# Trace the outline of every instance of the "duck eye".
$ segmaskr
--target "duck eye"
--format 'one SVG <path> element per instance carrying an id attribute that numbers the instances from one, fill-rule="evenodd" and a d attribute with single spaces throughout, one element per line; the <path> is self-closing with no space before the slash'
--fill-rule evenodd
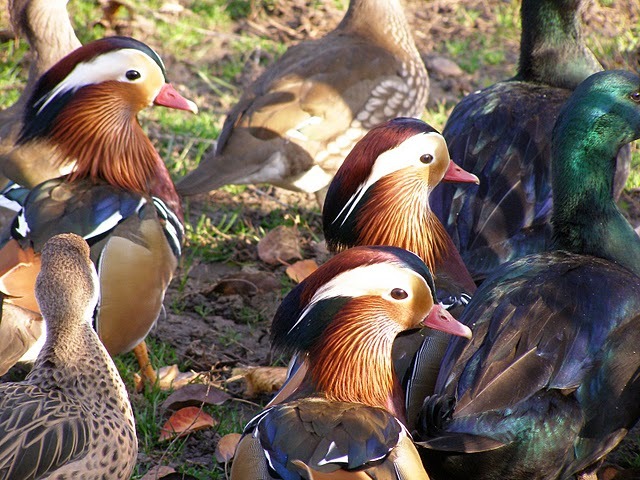
<path id="1" fill-rule="evenodd" d="M 631 94 L 630 97 L 632 100 L 633 101 L 637 103 L 640 103 L 640 91 L 636 91 Z"/>
<path id="2" fill-rule="evenodd" d="M 407 299 L 408 295 L 406 291 L 400 288 L 394 288 L 391 292 L 390 294 L 393 299 L 400 300 Z"/>
<path id="3" fill-rule="evenodd" d="M 125 75 L 127 79 L 132 81 L 140 78 L 142 76 L 141 75 L 138 71 L 134 70 L 128 70 Z"/>
<path id="4" fill-rule="evenodd" d="M 424 164 L 430 164 L 434 159 L 433 155 L 429 154 L 422 154 L 420 158 L 420 162 Z"/>

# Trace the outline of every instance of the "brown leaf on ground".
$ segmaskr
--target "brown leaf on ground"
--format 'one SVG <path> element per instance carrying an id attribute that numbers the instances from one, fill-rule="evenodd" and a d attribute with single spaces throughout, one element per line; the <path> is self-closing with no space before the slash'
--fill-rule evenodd
<path id="1" fill-rule="evenodd" d="M 296 262 L 288 267 L 287 266 L 286 273 L 289 277 L 296 282 L 299 283 L 316 270 L 318 269 L 317 263 L 312 259 L 307 260 L 303 260 Z"/>
<path id="2" fill-rule="evenodd" d="M 211 416 L 197 407 L 185 407 L 175 412 L 167 421 L 161 429 L 159 437 L 159 441 L 164 441 L 189 434 L 194 431 L 215 426 L 218 423 Z"/>
<path id="3" fill-rule="evenodd" d="M 155 466 L 150 469 L 140 480 L 157 480 L 162 478 L 167 475 L 175 472 L 174 468 L 167 466 L 164 465 L 160 466 Z"/>
<path id="4" fill-rule="evenodd" d="M 281 225 L 267 233 L 258 243 L 258 256 L 264 262 L 271 265 L 276 265 L 281 264 L 293 259 L 302 259 L 299 241 L 299 236 L 297 228 L 293 227 L 289 227 Z"/>
<path id="5" fill-rule="evenodd" d="M 622 469 L 616 466 L 605 466 L 598 471 L 597 476 L 597 480 L 636 480 L 640 479 L 640 469 Z"/>
<path id="6" fill-rule="evenodd" d="M 216 447 L 215 454 L 216 460 L 220 463 L 226 463 L 233 459 L 237 445 L 239 442 L 242 435 L 238 433 L 231 433 L 222 437 L 218 443 Z"/>
<path id="7" fill-rule="evenodd" d="M 216 405 L 220 405 L 232 397 L 229 394 L 220 389 L 208 384 L 189 384 L 175 391 L 163 402 L 162 407 L 167 410 L 177 410 L 189 406 L 200 406 L 203 404 Z"/>
<path id="8" fill-rule="evenodd" d="M 266 272 L 238 272 L 222 279 L 209 291 L 224 295 L 238 294 L 244 296 L 249 296 L 272 291 L 280 287 L 279 281 L 272 273 Z"/>
<path id="9" fill-rule="evenodd" d="M 283 367 L 241 367 L 232 369 L 232 377 L 227 381 L 231 382 L 243 378 L 246 383 L 246 387 L 245 394 L 248 398 L 252 398 L 262 394 L 269 394 L 278 391 L 283 385 L 286 378 L 287 369 Z"/>
<path id="10" fill-rule="evenodd" d="M 164 391 L 172 389 L 177 390 L 187 385 L 199 380 L 202 374 L 193 371 L 185 372 L 180 372 L 178 366 L 175 364 L 173 365 L 161 367 L 157 372 L 157 379 L 159 388 Z M 144 379 L 139 374 L 134 373 L 134 384 L 136 392 L 141 392 L 144 388 Z"/>

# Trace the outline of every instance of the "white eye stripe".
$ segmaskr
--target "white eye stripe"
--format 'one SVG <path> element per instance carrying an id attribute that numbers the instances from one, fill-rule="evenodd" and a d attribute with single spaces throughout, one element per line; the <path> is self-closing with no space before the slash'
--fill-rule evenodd
<path id="1" fill-rule="evenodd" d="M 137 70 L 142 76 L 135 82 L 142 82 L 154 69 L 157 76 L 163 77 L 162 70 L 153 60 L 144 53 L 136 49 L 122 49 L 102 54 L 87 62 L 80 63 L 53 89 L 35 103 L 39 113 L 56 97 L 69 91 L 74 91 L 87 85 L 99 83 L 109 80 L 114 80 L 130 83 L 125 74 L 130 70 Z"/>
<path id="2" fill-rule="evenodd" d="M 389 263 L 377 263 L 356 268 L 337 275 L 317 290 L 313 297 L 296 322 L 290 329 L 288 333 L 292 332 L 296 327 L 313 308 L 318 302 L 334 297 L 358 297 L 368 295 L 377 295 L 395 302 L 399 301 L 391 296 L 390 292 L 396 287 L 407 291 L 408 297 L 400 301 L 408 301 L 413 297 L 415 278 L 419 279 L 428 290 L 429 287 L 424 278 L 413 270 Z"/>
<path id="3" fill-rule="evenodd" d="M 440 148 L 447 144 L 441 134 L 434 132 L 416 134 L 409 138 L 396 147 L 382 153 L 374 163 L 369 177 L 357 188 L 355 193 L 349 199 L 333 221 L 334 224 L 342 215 L 342 225 L 346 221 L 369 188 L 382 178 L 396 171 L 412 166 L 425 166 L 419 159 L 425 154 L 430 154 L 435 158 L 430 164 L 445 161 L 443 153 L 449 150 Z M 448 155 L 445 160 L 449 161 Z M 348 207 L 347 213 L 343 214 Z"/>

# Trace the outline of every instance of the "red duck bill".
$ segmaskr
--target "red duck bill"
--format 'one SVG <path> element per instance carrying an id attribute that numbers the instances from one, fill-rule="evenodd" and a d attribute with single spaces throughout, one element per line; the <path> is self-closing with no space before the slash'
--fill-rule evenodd
<path id="1" fill-rule="evenodd" d="M 456 320 L 441 304 L 435 304 L 426 318 L 421 321 L 422 325 L 437 330 L 454 335 L 471 339 L 472 335 L 471 330 L 465 325 Z"/>
<path id="2" fill-rule="evenodd" d="M 457 165 L 454 161 L 450 160 L 448 168 L 442 180 L 446 182 L 473 183 L 478 184 L 480 183 L 478 177 L 473 174 L 468 172 Z"/>

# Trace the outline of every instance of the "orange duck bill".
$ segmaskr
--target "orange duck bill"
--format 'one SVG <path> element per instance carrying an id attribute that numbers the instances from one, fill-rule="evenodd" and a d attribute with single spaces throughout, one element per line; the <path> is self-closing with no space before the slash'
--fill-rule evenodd
<path id="1" fill-rule="evenodd" d="M 480 183 L 478 177 L 475 175 L 466 171 L 459 166 L 452 160 L 450 160 L 448 168 L 442 180 L 442 181 L 447 182 L 473 183 L 478 184 Z"/>
<path id="2" fill-rule="evenodd" d="M 164 106 L 170 108 L 189 111 L 197 115 L 198 111 L 198 107 L 193 101 L 186 99 L 178 93 L 170 83 L 165 83 L 156 97 L 153 102 L 156 105 Z"/>
<path id="3" fill-rule="evenodd" d="M 441 304 L 435 304 L 426 318 L 421 321 L 422 325 L 437 330 L 454 335 L 468 338 L 472 338 L 472 331 L 465 325 L 456 320 Z"/>

